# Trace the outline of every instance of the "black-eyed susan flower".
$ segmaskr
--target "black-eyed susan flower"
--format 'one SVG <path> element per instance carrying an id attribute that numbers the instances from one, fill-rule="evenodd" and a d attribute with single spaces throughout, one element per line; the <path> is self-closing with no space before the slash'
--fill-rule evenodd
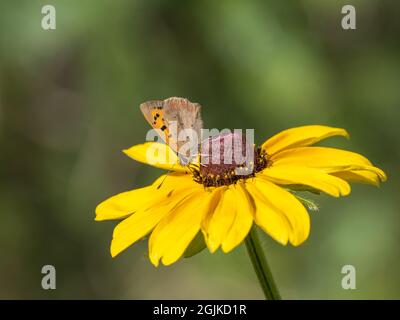
<path id="1" fill-rule="evenodd" d="M 386 179 L 385 173 L 360 154 L 334 148 L 310 146 L 324 139 L 333 136 L 349 136 L 344 129 L 315 125 L 285 130 L 269 139 L 260 148 L 254 148 L 254 169 L 247 175 L 235 175 L 235 163 L 228 164 L 197 165 L 181 166 L 178 158 L 166 145 L 154 142 L 149 142 L 134 146 L 124 151 L 130 158 L 161 168 L 174 170 L 172 174 L 162 176 L 149 186 L 115 195 L 102 203 L 96 208 L 96 220 L 123 219 L 115 228 L 111 245 L 111 256 L 115 256 L 140 239 L 148 236 L 149 256 L 152 263 L 157 267 L 160 261 L 165 265 L 170 265 L 179 259 L 196 236 L 202 235 L 209 250 L 214 253 L 219 247 L 224 252 L 229 252 L 241 243 L 247 236 L 253 224 L 257 225 L 279 243 L 298 246 L 306 240 L 310 232 L 310 217 L 304 205 L 288 190 L 292 187 L 316 190 L 334 197 L 345 196 L 351 192 L 349 182 L 367 183 L 377 186 Z M 174 164 L 162 162 L 156 157 L 152 155 L 154 150 L 165 153 Z"/>

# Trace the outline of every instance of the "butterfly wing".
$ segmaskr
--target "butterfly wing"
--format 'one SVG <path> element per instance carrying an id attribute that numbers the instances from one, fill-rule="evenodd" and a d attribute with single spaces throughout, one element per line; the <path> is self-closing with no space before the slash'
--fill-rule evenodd
<path id="1" fill-rule="evenodd" d="M 172 97 L 165 100 L 155 100 L 146 102 L 141 104 L 140 108 L 147 121 L 153 128 L 161 131 L 160 134 L 161 138 L 180 156 L 188 158 L 191 156 L 190 152 L 186 152 L 183 154 L 178 151 L 184 144 L 188 142 L 190 138 L 183 141 L 178 141 L 179 134 L 185 129 L 192 129 L 197 136 L 198 144 L 201 140 L 201 132 L 203 125 L 200 112 L 201 108 L 200 104 L 191 102 L 184 98 Z"/>
<path id="2" fill-rule="evenodd" d="M 165 122 L 164 115 L 165 111 L 163 105 L 165 101 L 159 100 L 149 101 L 141 104 L 140 109 L 148 123 L 156 130 L 161 130 L 160 136 L 166 144 L 169 144 L 169 132 L 166 121 Z"/>
<path id="3" fill-rule="evenodd" d="M 164 109 L 165 111 L 164 116 L 167 126 L 173 134 L 170 137 L 170 142 L 171 146 L 176 146 L 176 150 L 182 150 L 181 147 L 188 142 L 196 142 L 195 148 L 201 140 L 201 132 L 203 125 L 200 112 L 201 108 L 201 105 L 197 103 L 193 103 L 186 99 L 182 98 L 172 97 L 164 101 Z M 186 132 L 192 135 L 183 140 L 185 136 L 179 134 L 186 129 L 194 130 Z M 190 150 L 187 150 L 183 153 L 179 152 L 182 156 L 191 157 Z"/>

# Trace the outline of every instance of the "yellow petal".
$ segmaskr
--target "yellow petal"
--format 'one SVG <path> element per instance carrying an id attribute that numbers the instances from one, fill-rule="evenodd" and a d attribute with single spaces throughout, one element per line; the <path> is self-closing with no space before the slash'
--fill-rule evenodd
<path id="1" fill-rule="evenodd" d="M 317 125 L 310 125 L 308 126 L 304 126 L 288 129 L 281 132 L 275 135 L 269 139 L 262 145 L 262 149 L 263 149 L 270 155 L 276 154 L 276 153 L 286 149 L 298 147 L 307 146 L 317 143 L 317 142 L 332 136 L 343 136 L 347 138 L 349 137 L 348 133 L 344 129 L 325 126 Z"/>
<path id="2" fill-rule="evenodd" d="M 153 198 L 153 194 L 154 188 L 151 186 L 133 190 L 121 193 L 110 198 L 99 204 L 96 209 L 96 216 L 95 220 L 99 221 L 113 219 L 120 219 L 125 217 L 131 214 L 140 208 L 147 205 Z"/>
<path id="3" fill-rule="evenodd" d="M 339 149 L 322 147 L 301 147 L 283 151 L 271 157 L 274 166 L 300 166 L 323 169 L 326 172 L 330 173 L 342 171 L 364 170 L 376 173 L 382 181 L 386 181 L 386 175 L 381 169 L 374 167 L 368 159 L 357 153 Z"/>
<path id="4" fill-rule="evenodd" d="M 154 266 L 158 266 L 160 258 L 164 265 L 172 264 L 180 258 L 188 246 L 200 229 L 201 222 L 208 209 L 212 193 L 204 190 L 193 193 L 175 207 L 168 215 L 163 218 L 155 228 L 152 233 L 149 240 L 149 253 L 150 259 Z"/>
<path id="5" fill-rule="evenodd" d="M 205 218 L 202 223 L 202 228 L 208 248 L 213 253 L 218 249 L 228 232 L 232 225 L 234 221 L 236 213 L 236 208 L 237 204 L 235 191 L 233 190 L 233 186 L 228 187 L 222 187 L 218 189 L 221 189 L 214 192 L 221 192 L 220 198 L 214 210 L 209 212 L 209 213 Z"/>
<path id="6" fill-rule="evenodd" d="M 178 172 L 171 172 L 161 176 L 153 182 L 153 186 L 158 190 L 165 190 L 167 191 L 171 189 L 183 188 L 187 188 L 204 189 L 202 185 L 194 181 L 191 175 L 186 174 Z"/>
<path id="7" fill-rule="evenodd" d="M 380 180 L 379 176 L 375 173 L 370 171 L 362 170 L 357 170 L 353 171 L 342 171 L 331 173 L 331 174 L 349 182 L 355 182 L 359 183 L 370 184 L 375 186 L 379 186 L 380 182 Z"/>
<path id="8" fill-rule="evenodd" d="M 183 188 L 197 188 L 201 186 L 194 182 L 189 175 L 178 173 L 172 173 L 170 174 L 161 176 L 150 186 L 129 191 L 118 194 L 104 201 L 97 206 L 95 220 L 98 221 L 123 218 L 131 214 L 140 209 L 145 209 L 157 203 L 174 189 Z"/>
<path id="9" fill-rule="evenodd" d="M 117 225 L 113 233 L 113 239 L 111 245 L 111 255 L 114 257 L 138 240 L 139 240 L 148 234 L 160 221 L 164 217 L 177 205 L 181 202 L 191 193 L 194 193 L 189 189 L 181 189 L 164 199 L 159 203 L 155 204 L 151 208 L 139 210 Z"/>
<path id="10" fill-rule="evenodd" d="M 306 240 L 310 231 L 310 218 L 305 208 L 292 194 L 280 187 L 264 179 L 258 178 L 254 178 L 251 183 L 246 184 L 247 189 L 251 188 L 251 195 L 255 197 L 256 208 L 258 204 L 262 209 L 262 206 L 269 207 L 269 211 L 273 210 L 281 216 L 286 218 L 290 226 L 289 240 L 293 245 L 298 246 Z M 267 225 L 271 222 L 266 219 L 258 225 L 263 228 L 270 228 L 266 230 L 272 237 L 272 232 L 277 231 Z M 281 227 L 277 224 L 276 228 L 280 228 L 279 231 L 284 232 L 283 227 Z M 253 183 L 258 192 L 254 192 Z M 257 214 L 256 212 L 256 223 L 258 224 Z M 281 240 L 284 240 L 283 235 Z"/>
<path id="11" fill-rule="evenodd" d="M 240 244 L 248 234 L 253 223 L 253 218 L 255 214 L 255 209 L 254 202 L 251 197 L 245 189 L 243 183 L 239 182 L 232 189 L 234 191 L 237 202 L 236 214 L 233 221 L 232 225 L 229 230 L 222 242 L 221 246 L 222 250 L 226 253 L 230 251 Z"/>
<path id="12" fill-rule="evenodd" d="M 284 185 L 305 185 L 324 192 L 332 196 L 337 197 L 341 195 L 344 196 L 349 194 L 351 190 L 350 185 L 344 180 L 326 173 L 318 169 L 303 167 L 286 166 L 282 165 L 283 166 L 272 166 L 267 168 L 260 173 L 259 176 L 277 184 Z"/>
<path id="13" fill-rule="evenodd" d="M 180 165 L 179 159 L 175 152 L 171 148 L 164 144 L 155 142 L 146 142 L 146 143 L 137 145 L 122 151 L 126 154 L 133 159 L 140 162 L 151 165 L 158 168 L 170 170 L 178 172 L 189 173 L 189 171 L 187 167 Z"/>
<path id="14" fill-rule="evenodd" d="M 113 233 L 114 238 L 124 234 L 136 223 L 136 219 L 134 216 L 138 215 L 139 217 L 142 216 L 151 215 L 151 211 L 155 211 L 159 208 L 162 208 L 163 210 L 168 212 L 170 210 L 186 197 L 195 191 L 196 189 L 188 187 L 185 184 L 175 187 L 175 189 L 171 189 L 162 196 L 157 198 L 157 201 L 153 201 L 152 206 L 144 207 L 137 211 L 128 218 L 123 221 L 123 223 L 118 224 Z"/>
<path id="15" fill-rule="evenodd" d="M 255 186 L 254 181 L 249 180 L 246 184 L 246 189 L 250 194 L 253 200 L 255 207 L 255 213 L 254 220 L 256 224 L 260 227 L 269 235 L 275 240 L 281 244 L 286 245 L 288 241 L 289 236 L 292 232 L 292 228 L 289 221 L 285 215 L 271 205 L 264 194 Z"/>

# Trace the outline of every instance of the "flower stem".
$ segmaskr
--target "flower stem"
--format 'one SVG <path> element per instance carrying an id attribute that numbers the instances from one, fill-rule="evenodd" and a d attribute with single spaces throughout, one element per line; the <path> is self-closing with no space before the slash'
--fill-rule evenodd
<path id="1" fill-rule="evenodd" d="M 275 283 L 271 272 L 267 262 L 265 254 L 261 246 L 260 240 L 255 226 L 253 226 L 245 241 L 247 249 L 249 255 L 261 286 L 265 296 L 269 300 L 280 300 L 281 298 L 277 287 Z"/>

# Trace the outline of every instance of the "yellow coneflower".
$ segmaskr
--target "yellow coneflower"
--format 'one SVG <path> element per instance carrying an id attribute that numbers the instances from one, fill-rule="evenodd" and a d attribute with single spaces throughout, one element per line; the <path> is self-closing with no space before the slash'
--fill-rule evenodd
<path id="1" fill-rule="evenodd" d="M 152 185 L 119 194 L 101 203 L 96 209 L 96 220 L 123 219 L 115 228 L 111 245 L 111 256 L 115 256 L 140 239 L 149 235 L 149 258 L 156 267 L 161 262 L 165 265 L 170 265 L 179 259 L 196 236 L 200 231 L 210 251 L 214 252 L 219 248 L 228 253 L 245 239 L 254 223 L 282 245 L 289 243 L 295 246 L 302 244 L 308 237 L 310 230 L 310 217 L 305 207 L 287 188 L 294 186 L 318 190 L 334 197 L 345 196 L 351 192 L 349 182 L 367 183 L 378 186 L 380 181 L 386 181 L 385 173 L 380 169 L 372 165 L 368 159 L 359 154 L 339 149 L 324 147 L 309 147 L 323 139 L 333 136 L 349 136 L 344 129 L 316 125 L 293 128 L 283 131 L 269 139 L 254 151 L 254 170 L 248 175 L 236 176 L 232 166 L 214 168 L 199 166 L 180 166 L 178 158 L 166 145 L 154 142 L 149 142 L 135 146 L 123 151 L 131 158 L 160 168 L 173 170 L 166 180 L 164 175 L 157 179 Z M 174 163 L 160 163 L 156 157 L 151 157 L 149 150 L 154 149 L 168 153 Z"/>

